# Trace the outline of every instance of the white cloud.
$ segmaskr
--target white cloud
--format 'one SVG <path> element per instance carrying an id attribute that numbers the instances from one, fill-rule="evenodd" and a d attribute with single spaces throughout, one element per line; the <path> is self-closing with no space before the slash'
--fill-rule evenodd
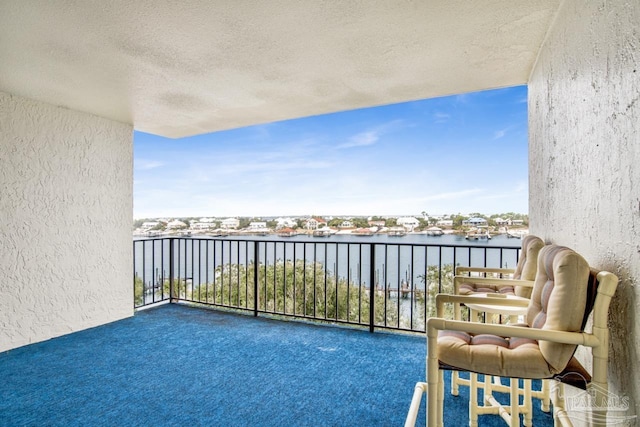
<path id="1" fill-rule="evenodd" d="M 355 135 L 350 138 L 348 142 L 343 144 L 338 147 L 341 148 L 345 148 L 365 146 L 371 145 L 375 143 L 379 140 L 380 136 L 380 131 L 367 131 Z"/>
<path id="2" fill-rule="evenodd" d="M 498 130 L 494 132 L 494 140 L 502 138 L 505 136 L 508 130 L 508 128 L 503 129 L 499 130 Z"/>
<path id="3" fill-rule="evenodd" d="M 434 115 L 435 123 L 444 123 L 448 122 L 451 117 L 451 115 L 447 113 L 437 112 Z"/>
<path id="4" fill-rule="evenodd" d="M 368 130 L 356 134 L 349 138 L 349 141 L 336 147 L 342 149 L 347 148 L 367 146 L 375 144 L 383 134 L 386 134 L 404 126 L 404 120 L 397 119 L 380 125 Z"/>

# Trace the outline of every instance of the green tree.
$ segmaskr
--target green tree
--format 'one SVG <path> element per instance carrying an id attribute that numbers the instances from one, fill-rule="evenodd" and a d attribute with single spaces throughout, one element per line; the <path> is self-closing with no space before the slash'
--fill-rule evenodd
<path id="1" fill-rule="evenodd" d="M 337 217 L 332 219 L 328 222 L 328 226 L 331 227 L 338 227 L 343 223 L 344 219 L 339 217 Z"/>
<path id="2" fill-rule="evenodd" d="M 333 321 L 356 323 L 368 325 L 370 313 L 370 295 L 368 287 L 342 277 L 337 277 L 325 269 L 323 263 L 286 260 L 281 260 L 269 265 L 258 264 L 258 292 L 257 299 L 254 293 L 254 265 L 226 264 L 215 269 L 215 280 L 193 286 L 183 280 L 177 286 L 180 297 L 192 301 L 254 310 L 256 299 L 258 310 L 275 314 L 292 315 L 300 317 L 313 317 Z M 397 303 L 382 297 L 375 298 L 374 319 L 376 324 L 398 326 Z"/>
<path id="3" fill-rule="evenodd" d="M 368 221 L 366 218 L 362 217 L 356 217 L 358 218 L 354 218 L 351 220 L 355 227 L 360 228 L 368 227 L 369 226 Z"/>

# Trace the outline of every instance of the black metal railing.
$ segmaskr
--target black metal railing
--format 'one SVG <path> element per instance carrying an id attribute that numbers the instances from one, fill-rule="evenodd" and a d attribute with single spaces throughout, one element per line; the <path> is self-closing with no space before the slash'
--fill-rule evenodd
<path id="1" fill-rule="evenodd" d="M 220 238 L 189 238 L 171 237 L 140 240 L 134 240 L 134 307 L 141 307 L 165 301 L 196 303 L 251 312 L 255 316 L 266 314 L 324 321 L 368 327 L 372 331 L 377 328 L 424 332 L 427 318 L 434 315 L 433 298 L 436 293 L 453 291 L 452 277 L 456 266 L 494 267 L 516 267 L 520 248 L 503 246 L 443 245 L 409 243 L 339 242 L 324 240 L 255 240 Z"/>

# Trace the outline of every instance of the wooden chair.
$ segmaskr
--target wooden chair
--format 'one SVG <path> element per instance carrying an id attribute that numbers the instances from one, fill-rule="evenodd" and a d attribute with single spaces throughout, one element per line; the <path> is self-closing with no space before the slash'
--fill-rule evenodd
<path id="1" fill-rule="evenodd" d="M 595 397 L 595 404 L 591 414 L 594 425 L 606 425 L 607 366 L 609 333 L 607 323 L 609 305 L 619 279 L 609 272 L 597 272 L 590 269 L 587 263 L 579 254 L 565 247 L 550 245 L 541 250 L 538 259 L 538 269 L 524 325 L 483 324 L 442 318 L 445 303 L 486 303 L 485 297 L 438 294 L 436 301 L 438 317 L 427 319 L 427 382 L 417 383 L 405 426 L 414 426 L 423 393 L 427 393 L 427 427 L 443 426 L 443 406 L 444 396 L 443 369 L 462 370 L 501 377 L 531 379 L 553 379 L 586 389 L 589 384 Z M 553 386 L 554 424 L 571 425 L 565 410 L 558 387 Z M 573 356 L 578 345 L 592 348 L 593 375 L 588 373 Z M 590 331 L 585 330 L 586 320 L 593 309 L 593 324 Z M 510 301 L 497 299 L 491 303 L 510 305 Z M 513 418 L 510 425 L 517 424 Z"/>

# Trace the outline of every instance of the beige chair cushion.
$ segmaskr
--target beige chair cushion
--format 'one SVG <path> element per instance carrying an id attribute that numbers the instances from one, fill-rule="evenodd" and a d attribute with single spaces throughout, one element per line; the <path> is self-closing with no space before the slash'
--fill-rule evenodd
<path id="1" fill-rule="evenodd" d="M 441 331 L 438 338 L 438 357 L 441 362 L 452 367 L 486 374 L 527 378 L 548 378 L 563 371 L 574 353 L 575 346 L 518 338 L 504 338 L 488 334 L 473 335 L 461 332 L 449 331 Z M 581 330 L 587 298 L 587 287 L 590 272 L 588 264 L 580 255 L 567 248 L 552 245 L 542 248 L 538 258 L 538 268 L 532 296 L 528 307 L 527 324 L 518 326 L 573 332 Z"/>
<path id="2" fill-rule="evenodd" d="M 540 351 L 538 341 L 521 338 L 504 338 L 489 334 L 473 335 L 456 331 L 440 331 L 438 340 L 439 361 L 450 367 L 481 373 L 500 376 L 538 379 L 551 377 L 553 373 Z"/>
<path id="3" fill-rule="evenodd" d="M 581 331 L 587 299 L 587 286 L 589 282 L 590 272 L 588 263 L 578 254 L 570 249 L 554 245 L 550 245 L 541 250 L 538 261 L 538 269 L 532 295 L 526 317 L 528 325 L 535 328 L 573 332 Z M 577 346 L 541 341 L 540 350 L 544 357 L 556 373 L 562 371 L 571 358 Z"/>
<path id="4" fill-rule="evenodd" d="M 542 247 L 544 247 L 544 243 L 540 238 L 533 235 L 526 235 L 522 241 L 522 246 L 521 255 L 513 275 L 514 279 L 530 280 L 533 281 L 536 275 L 538 254 Z M 458 293 L 461 295 L 470 295 L 476 293 L 501 293 L 514 295 L 529 298 L 531 294 L 531 288 L 519 286 L 496 286 L 485 284 L 477 284 L 470 281 L 461 284 Z"/>
<path id="5" fill-rule="evenodd" d="M 522 253 L 514 273 L 514 279 L 528 280 L 532 281 L 535 280 L 537 269 L 537 262 L 540 250 L 545 246 L 543 240 L 536 236 L 528 235 L 523 238 L 522 247 Z M 532 288 L 517 286 L 519 287 L 515 287 L 515 295 L 526 298 L 530 298 L 532 292 Z"/>

